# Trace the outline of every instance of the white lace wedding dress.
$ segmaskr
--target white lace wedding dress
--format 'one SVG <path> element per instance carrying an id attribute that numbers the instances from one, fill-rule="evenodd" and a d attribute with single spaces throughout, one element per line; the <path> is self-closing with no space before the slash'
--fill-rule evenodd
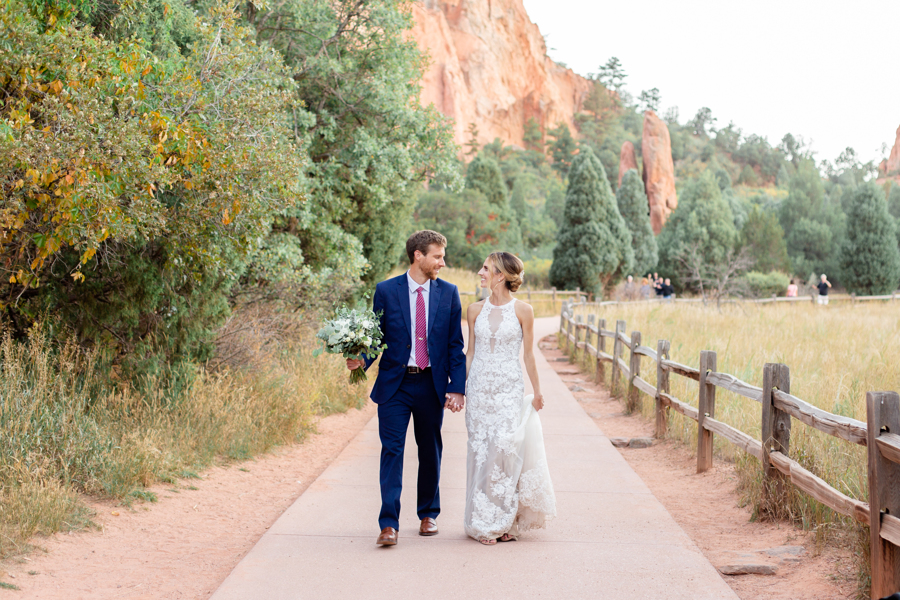
<path id="1" fill-rule="evenodd" d="M 547 464 L 540 420 L 531 403 L 533 397 L 524 395 L 524 379 L 519 357 L 523 336 L 522 329 L 515 312 L 515 300 L 498 307 L 486 301 L 474 324 L 475 342 L 474 356 L 467 379 L 466 400 L 466 423 L 468 432 L 467 487 L 465 518 L 465 533 L 476 539 L 495 539 L 507 533 L 514 537 L 527 530 L 541 528 L 556 514 L 555 497 Z"/>

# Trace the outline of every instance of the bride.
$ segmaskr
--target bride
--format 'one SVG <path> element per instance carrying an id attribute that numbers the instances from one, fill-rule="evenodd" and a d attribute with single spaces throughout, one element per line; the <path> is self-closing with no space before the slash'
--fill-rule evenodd
<path id="1" fill-rule="evenodd" d="M 486 545 L 516 540 L 521 532 L 544 527 L 546 521 L 556 515 L 555 498 L 547 464 L 538 412 L 544 405 L 533 353 L 533 334 L 534 314 L 530 305 L 516 301 L 511 294 L 521 286 L 524 266 L 520 259 L 507 252 L 495 252 L 488 257 L 479 273 L 482 287 L 492 290 L 489 298 L 469 306 L 467 313 L 469 336 L 466 361 L 467 373 L 466 425 L 468 430 L 467 487 L 465 517 L 466 534 Z M 524 381 L 519 356 L 524 342 L 524 364 L 534 390 L 534 396 L 524 396 Z"/>

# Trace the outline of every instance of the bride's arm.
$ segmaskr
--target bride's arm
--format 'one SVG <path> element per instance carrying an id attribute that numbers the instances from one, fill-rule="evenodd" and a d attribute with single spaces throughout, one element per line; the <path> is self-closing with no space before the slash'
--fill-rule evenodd
<path id="1" fill-rule="evenodd" d="M 468 339 L 466 350 L 466 375 L 468 376 L 474 355 L 475 347 L 475 338 L 474 327 L 475 321 L 481 309 L 482 304 L 479 302 L 470 305 L 467 309 Z"/>
<path id="2" fill-rule="evenodd" d="M 517 302 L 515 307 L 517 316 L 522 327 L 523 335 L 523 341 L 524 359 L 525 367 L 532 385 L 534 393 L 534 399 L 532 403 L 536 411 L 544 407 L 543 397 L 541 391 L 539 379 L 535 363 L 534 350 L 534 315 L 533 308 L 529 305 L 522 302 Z"/>

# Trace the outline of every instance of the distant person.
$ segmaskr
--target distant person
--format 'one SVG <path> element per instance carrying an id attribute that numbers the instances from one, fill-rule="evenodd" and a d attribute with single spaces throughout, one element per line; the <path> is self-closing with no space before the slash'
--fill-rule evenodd
<path id="1" fill-rule="evenodd" d="M 827 279 L 826 274 L 821 274 L 820 281 L 817 285 L 818 291 L 817 304 L 822 305 L 828 305 L 828 290 L 833 286 Z"/>
<path id="2" fill-rule="evenodd" d="M 624 297 L 628 300 L 633 300 L 636 295 L 636 287 L 634 283 L 633 275 L 628 275 L 626 281 L 623 291 Z"/>
<path id="3" fill-rule="evenodd" d="M 648 277 L 642 278 L 641 286 L 639 291 L 641 299 L 646 300 L 650 298 L 651 287 Z"/>
<path id="4" fill-rule="evenodd" d="M 662 279 L 658 277 L 658 274 L 654 273 L 654 277 L 652 281 L 652 285 L 658 298 L 662 298 L 663 294 L 663 283 Z"/>
<path id="5" fill-rule="evenodd" d="M 793 279 L 791 279 L 789 284 L 787 288 L 786 295 L 788 297 L 797 297 L 798 293 L 798 287 Z"/>
<path id="6" fill-rule="evenodd" d="M 666 278 L 662 286 L 662 295 L 664 300 L 672 300 L 674 293 L 674 289 L 669 278 Z"/>

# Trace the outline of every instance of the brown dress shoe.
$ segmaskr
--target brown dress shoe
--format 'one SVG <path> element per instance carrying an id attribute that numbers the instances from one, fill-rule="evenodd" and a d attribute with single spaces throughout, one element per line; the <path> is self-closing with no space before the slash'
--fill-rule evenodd
<path id="1" fill-rule="evenodd" d="M 419 532 L 419 535 L 424 536 L 432 536 L 438 534 L 438 530 L 435 519 L 431 518 L 426 518 L 421 520 Z"/>
<path id="2" fill-rule="evenodd" d="M 391 527 L 385 527 L 380 533 L 377 539 L 376 544 L 386 546 L 396 545 L 398 541 L 398 534 L 397 530 Z"/>

